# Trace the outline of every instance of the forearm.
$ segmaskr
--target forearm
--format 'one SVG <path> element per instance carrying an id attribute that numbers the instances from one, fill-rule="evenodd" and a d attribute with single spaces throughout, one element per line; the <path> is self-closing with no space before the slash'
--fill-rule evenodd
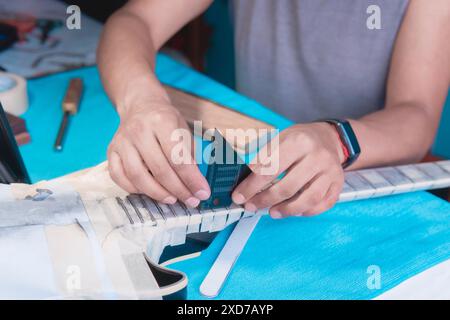
<path id="1" fill-rule="evenodd" d="M 98 58 L 98 65 L 104 87 L 109 96 L 119 113 L 128 107 L 133 99 L 135 94 L 141 91 L 136 88 L 141 88 L 157 99 L 168 99 L 165 92 L 154 74 L 155 58 L 157 50 L 145 24 L 130 13 L 119 11 L 110 18 L 106 24 L 101 39 L 97 54 Z"/>
<path id="2" fill-rule="evenodd" d="M 385 109 L 352 122 L 354 128 L 361 145 L 362 151 L 361 156 L 352 168 L 357 168 L 420 161 L 429 150 L 433 142 L 447 94 L 450 82 L 450 46 L 448 40 L 450 36 L 450 5 L 448 0 L 437 0 L 433 1 L 419 0 L 411 0 L 398 35 L 394 49 L 387 84 Z"/>
<path id="3" fill-rule="evenodd" d="M 178 0 L 134 0 L 128 2 L 108 20 L 103 32 L 97 54 L 99 67 L 102 81 L 107 92 L 120 114 L 133 105 L 144 105 L 151 107 L 153 101 L 165 103 L 169 102 L 166 92 L 158 81 L 154 73 L 156 52 L 179 30 L 186 24 L 204 11 L 211 4 L 212 0 L 198 0 L 194 1 Z"/>
<path id="4" fill-rule="evenodd" d="M 429 150 L 433 142 L 439 121 L 436 113 L 430 114 L 422 104 L 412 102 L 401 104 L 375 112 L 357 120 L 352 120 L 351 122 L 359 141 L 362 150 L 361 155 L 356 163 L 350 169 L 356 169 L 360 168 L 394 164 L 409 163 L 420 161 Z"/>

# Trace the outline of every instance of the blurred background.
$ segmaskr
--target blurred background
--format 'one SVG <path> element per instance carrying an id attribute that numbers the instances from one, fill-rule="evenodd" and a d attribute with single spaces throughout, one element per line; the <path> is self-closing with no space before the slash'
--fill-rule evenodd
<path id="1" fill-rule="evenodd" d="M 18 75 L 32 81 L 53 74 L 94 65 L 96 47 L 103 24 L 110 15 L 124 4 L 125 0 L 94 1 L 90 0 L 74 0 L 70 1 L 54 0 L 0 0 L 0 68 L 4 71 Z M 167 43 L 162 51 L 171 57 L 205 74 L 209 77 L 229 87 L 234 89 L 234 53 L 232 24 L 230 20 L 230 0 L 215 0 L 213 5 L 202 15 L 187 25 Z M 450 158 L 450 100 L 448 100 L 443 115 L 440 128 L 431 155 L 441 157 Z M 27 112 L 11 112 L 8 116 L 18 141 L 23 146 L 34 139 L 27 129 Z M 66 11 L 69 5 L 76 5 L 81 8 L 82 18 L 82 28 L 73 33 L 64 26 L 68 15 Z M 29 106 L 36 104 L 36 93 L 29 92 Z M 9 84 L 0 82 L 0 90 L 7 88 Z"/>

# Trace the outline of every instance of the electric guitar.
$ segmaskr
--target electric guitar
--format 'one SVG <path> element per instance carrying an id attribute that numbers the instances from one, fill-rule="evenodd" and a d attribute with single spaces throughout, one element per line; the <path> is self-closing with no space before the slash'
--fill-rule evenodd
<path id="1" fill-rule="evenodd" d="M 33 185 L 15 184 L 10 186 L 0 185 L 0 228 L 18 229 L 41 225 L 44 231 L 51 267 L 58 298 L 121 299 L 165 299 L 186 297 L 187 277 L 182 273 L 168 268 L 171 263 L 196 256 L 207 247 L 216 233 L 239 220 L 256 215 L 268 214 L 266 209 L 255 213 L 247 212 L 241 207 L 236 205 L 210 210 L 189 209 L 179 202 L 173 205 L 161 204 L 144 195 L 128 194 L 113 183 L 109 176 L 107 165 L 103 163 L 96 167 L 50 181 L 44 181 Z M 432 163 L 426 163 L 346 172 L 344 188 L 339 198 L 340 202 L 366 199 L 415 191 L 450 187 L 450 160 Z M 80 270 L 81 282 L 73 281 L 71 270 Z"/>

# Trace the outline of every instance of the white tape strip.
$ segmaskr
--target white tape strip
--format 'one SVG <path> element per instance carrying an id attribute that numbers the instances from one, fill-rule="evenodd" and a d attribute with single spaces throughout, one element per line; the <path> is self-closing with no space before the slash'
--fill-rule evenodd
<path id="1" fill-rule="evenodd" d="M 28 106 L 28 102 L 27 87 L 25 78 L 19 76 L 11 73 L 0 72 L 0 101 L 5 111 L 11 114 L 18 116 L 22 114 L 27 110 Z"/>
<path id="2" fill-rule="evenodd" d="M 82 227 L 88 238 L 90 243 L 94 259 L 95 266 L 102 285 L 102 291 L 104 298 L 108 300 L 117 299 L 117 295 L 111 280 L 108 275 L 107 269 L 105 263 L 102 249 L 95 234 L 95 232 L 90 222 L 85 222 L 77 220 L 78 224 Z"/>
<path id="3" fill-rule="evenodd" d="M 206 297 L 213 298 L 219 294 L 230 272 L 238 258 L 259 220 L 261 216 L 257 215 L 249 218 L 244 218 L 239 221 L 216 260 L 200 286 L 200 293 Z"/>

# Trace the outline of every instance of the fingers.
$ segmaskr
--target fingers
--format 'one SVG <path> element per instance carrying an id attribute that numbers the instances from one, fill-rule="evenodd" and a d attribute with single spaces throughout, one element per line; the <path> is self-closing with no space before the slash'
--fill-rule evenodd
<path id="1" fill-rule="evenodd" d="M 158 143 L 153 135 L 148 135 L 147 139 L 138 141 L 136 146 L 140 153 L 153 178 L 172 194 L 185 203 L 188 207 L 195 207 L 199 205 L 200 199 L 196 198 L 179 178 L 179 177 L 167 160 L 159 143 Z"/>
<path id="2" fill-rule="evenodd" d="M 262 190 L 266 189 L 278 176 L 289 168 L 297 159 L 297 155 L 293 152 L 287 153 L 282 157 L 280 157 L 280 148 L 282 147 L 287 150 L 286 146 L 282 146 L 281 144 L 271 151 L 272 161 L 276 161 L 278 165 L 277 170 L 273 170 L 274 174 L 265 174 L 265 172 L 260 164 L 254 164 L 250 165 L 252 172 L 248 177 L 237 186 L 232 195 L 233 202 L 237 204 L 243 204 L 253 197 Z M 264 148 L 258 153 L 263 154 L 267 154 Z M 264 162 L 269 161 L 265 158 L 260 161 Z M 279 196 L 285 195 L 285 191 L 280 189 L 283 194 Z M 273 192 L 276 192 L 277 187 L 274 188 Z"/>
<path id="3" fill-rule="evenodd" d="M 297 195 L 274 206 L 270 210 L 270 215 L 274 218 L 278 218 L 290 216 L 311 216 L 322 212 L 330 208 L 336 202 L 340 189 L 340 184 L 337 182 L 329 182 L 332 181 L 328 175 L 321 175 L 314 179 L 302 190 Z"/>
<path id="4" fill-rule="evenodd" d="M 314 169 L 314 164 L 308 159 L 305 160 L 293 166 L 282 179 L 270 187 L 254 196 L 245 203 L 245 209 L 253 212 L 257 210 L 271 207 L 283 201 L 291 198 L 311 180 L 312 180 L 317 173 Z"/>
<path id="5" fill-rule="evenodd" d="M 127 192 L 132 193 L 137 193 L 138 191 L 131 182 L 130 182 L 125 173 L 123 167 L 121 160 L 119 156 L 116 152 L 113 151 L 108 154 L 108 169 L 111 177 L 114 182 Z"/>
<path id="6" fill-rule="evenodd" d="M 303 216 L 314 216 L 324 212 L 327 211 L 332 208 L 337 201 L 339 197 L 339 195 L 342 189 L 339 185 L 338 183 L 332 183 L 327 193 L 320 203 L 303 214 Z"/>
<path id="7" fill-rule="evenodd" d="M 128 191 L 141 192 L 146 194 L 155 200 L 167 203 L 175 203 L 177 198 L 190 207 L 195 207 L 199 205 L 200 201 L 209 198 L 210 192 L 208 184 L 198 168 L 193 158 L 193 140 L 186 123 L 173 107 L 162 105 L 149 110 L 145 109 L 139 109 L 134 113 L 122 119 L 121 125 L 108 151 L 112 158 L 111 173 L 112 179 Z M 184 158 L 182 163 L 176 164 L 171 156 L 173 149 L 182 145 L 188 160 Z M 171 136 L 179 131 L 187 133 L 181 141 L 172 141 Z"/>
<path id="8" fill-rule="evenodd" d="M 162 152 L 166 159 L 166 163 L 169 163 L 171 171 L 182 183 L 191 196 L 199 200 L 205 200 L 209 198 L 210 194 L 210 189 L 206 180 L 199 170 L 197 165 L 193 156 L 193 139 L 185 123 L 183 124 L 179 124 L 175 127 L 166 126 L 166 127 L 156 133 Z M 171 138 L 174 130 L 179 130 L 180 126 L 189 136 L 177 141 Z M 173 150 L 183 150 L 183 161 L 174 161 L 173 156 L 174 158 Z M 168 188 L 170 185 L 163 184 Z M 175 179 L 171 173 L 172 179 Z M 164 168 L 168 170 L 170 168 Z"/>
<path id="9" fill-rule="evenodd" d="M 134 147 L 126 141 L 122 141 L 119 145 L 114 147 L 114 152 L 111 152 L 111 156 L 114 162 L 115 158 L 114 153 L 118 155 L 122 163 L 122 170 L 114 168 L 111 174 L 113 180 L 121 186 L 125 186 L 129 187 L 128 183 L 134 186 L 135 192 L 143 193 L 156 200 L 165 203 L 172 204 L 176 202 L 176 198 L 171 194 L 154 179 L 143 162 L 138 152 Z"/>

